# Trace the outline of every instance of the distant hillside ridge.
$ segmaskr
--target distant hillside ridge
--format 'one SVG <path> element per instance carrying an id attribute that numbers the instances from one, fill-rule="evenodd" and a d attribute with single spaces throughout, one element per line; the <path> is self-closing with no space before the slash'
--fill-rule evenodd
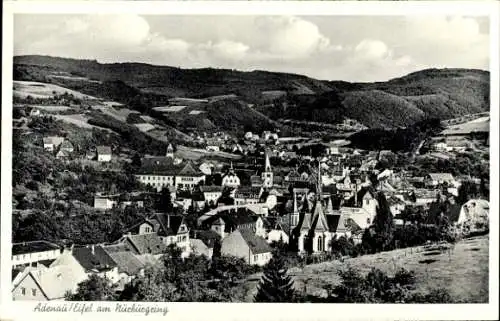
<path id="1" fill-rule="evenodd" d="M 224 104 L 223 108 L 230 108 L 230 127 L 246 126 L 257 119 L 277 121 L 284 119 L 292 119 L 337 124 L 349 117 L 371 128 L 392 128 L 405 127 L 425 119 L 448 119 L 488 111 L 490 107 L 489 99 L 490 75 L 488 71 L 473 69 L 426 69 L 384 82 L 360 83 L 319 80 L 301 75 L 257 70 L 245 72 L 236 70 L 207 68 L 197 69 L 184 69 L 168 66 L 159 66 L 142 63 L 100 63 L 95 60 L 86 60 L 33 55 L 14 57 L 14 80 L 49 82 L 95 96 L 118 101 L 141 111 L 168 104 L 168 99 L 174 97 L 204 98 L 221 95 L 233 95 L 259 112 L 260 116 L 249 111 L 235 117 L 242 107 L 238 104 Z M 220 117 L 200 118 L 192 122 L 211 127 L 224 123 L 219 121 Z M 59 72 L 74 76 L 76 80 L 66 77 L 52 77 Z M 215 110 L 220 115 L 220 107 Z"/>

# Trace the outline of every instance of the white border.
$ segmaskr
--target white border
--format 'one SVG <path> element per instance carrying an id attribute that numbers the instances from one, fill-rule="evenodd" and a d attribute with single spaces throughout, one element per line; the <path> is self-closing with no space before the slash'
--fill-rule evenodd
<path id="1" fill-rule="evenodd" d="M 17 1 L 4 3 L 3 20 L 3 40 L 2 107 L 1 200 L 1 261 L 0 296 L 2 304 L 0 308 L 0 320 L 19 319 L 56 320 L 65 319 L 78 320 L 90 318 L 98 320 L 116 317 L 125 320 L 137 320 L 142 315 L 122 314 L 80 314 L 32 313 L 34 304 L 29 302 L 11 302 L 11 278 L 10 262 L 11 252 L 11 201 L 11 191 L 12 109 L 4 107 L 12 105 L 12 61 L 13 13 L 116 13 L 198 15 L 216 14 L 249 15 L 386 15 L 435 15 L 439 14 L 482 15 L 490 17 L 491 126 L 490 138 L 491 144 L 491 202 L 490 263 L 489 304 L 423 305 L 348 305 L 342 304 L 328 305 L 294 304 L 279 305 L 273 304 L 221 304 L 199 303 L 167 303 L 170 312 L 166 317 L 175 320 L 247 320 L 251 319 L 316 320 L 364 320 L 368 319 L 393 320 L 411 319 L 416 320 L 485 320 L 498 318 L 498 245 L 499 207 L 498 203 L 499 151 L 498 121 L 500 104 L 498 93 L 500 87 L 499 76 L 499 3 L 495 1 L 436 1 L 364 2 L 268 1 L 205 1 L 201 2 L 191 1 L 60 1 Z M 147 318 L 166 318 L 151 315 Z"/>

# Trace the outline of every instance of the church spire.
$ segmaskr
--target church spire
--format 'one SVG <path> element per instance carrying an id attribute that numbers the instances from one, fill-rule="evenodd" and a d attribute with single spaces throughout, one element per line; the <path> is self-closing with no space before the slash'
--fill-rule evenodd
<path id="1" fill-rule="evenodd" d="M 265 154 L 265 158 L 264 171 L 267 172 L 271 172 L 272 170 L 271 166 L 268 152 L 266 150 Z"/>
<path id="2" fill-rule="evenodd" d="M 321 201 L 322 190 L 322 186 L 321 169 L 321 161 L 318 161 L 318 174 L 316 186 L 316 192 L 317 200 Z"/>

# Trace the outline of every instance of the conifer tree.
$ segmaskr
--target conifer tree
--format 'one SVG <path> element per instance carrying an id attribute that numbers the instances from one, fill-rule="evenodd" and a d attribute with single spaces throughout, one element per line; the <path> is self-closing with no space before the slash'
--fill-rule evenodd
<path id="1" fill-rule="evenodd" d="M 393 240 L 394 226 L 393 220 L 393 216 L 391 212 L 390 207 L 385 196 L 382 192 L 378 192 L 376 197 L 378 204 L 376 211 L 376 215 L 374 219 L 373 224 L 375 231 L 376 246 L 377 246 L 379 250 L 385 250 L 390 249 Z"/>
<path id="2" fill-rule="evenodd" d="M 264 268 L 264 272 L 258 287 L 258 291 L 255 297 L 255 302 L 285 303 L 294 301 L 295 297 L 295 293 L 293 285 L 293 279 L 287 275 L 287 269 L 283 257 L 279 255 L 274 255 L 273 257 Z"/>

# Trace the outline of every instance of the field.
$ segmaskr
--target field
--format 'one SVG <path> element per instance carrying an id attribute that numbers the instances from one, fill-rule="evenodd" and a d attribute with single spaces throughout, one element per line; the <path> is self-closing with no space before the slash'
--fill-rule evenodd
<path id="1" fill-rule="evenodd" d="M 458 135 L 469 134 L 475 132 L 489 132 L 490 124 L 490 117 L 481 117 L 481 118 L 473 120 L 463 124 L 455 125 L 448 127 L 440 134 L 445 135 Z"/>
<path id="2" fill-rule="evenodd" d="M 239 155 L 218 151 L 220 152 L 210 152 L 203 149 L 197 149 L 179 145 L 176 154 L 180 158 L 192 160 L 197 160 L 203 157 L 215 157 L 229 159 L 238 159 L 242 157 Z"/>
<path id="3" fill-rule="evenodd" d="M 434 288 L 447 288 L 457 303 L 488 303 L 488 292 L 489 240 L 488 235 L 474 238 L 463 240 L 457 244 L 451 254 L 447 252 L 426 251 L 423 247 L 404 249 L 347 259 L 342 263 L 338 261 L 326 262 L 307 266 L 303 269 L 291 268 L 288 273 L 295 279 L 295 288 L 300 291 L 306 290 L 309 294 L 320 296 L 325 294 L 323 287 L 327 284 L 338 284 L 339 280 L 337 271 L 346 267 L 351 266 L 365 273 L 373 267 L 380 269 L 391 275 L 401 267 L 415 272 L 417 279 L 417 292 L 425 292 Z M 256 292 L 256 286 L 260 278 L 260 274 L 256 274 L 241 286 L 245 294 L 245 301 L 250 302 Z"/>
<path id="4" fill-rule="evenodd" d="M 80 92 L 65 88 L 57 85 L 45 83 L 28 81 L 14 81 L 13 90 L 14 96 L 25 98 L 28 96 L 32 96 L 34 98 L 38 98 L 47 99 L 52 97 L 55 95 L 60 95 L 65 93 L 72 94 L 75 98 L 82 99 L 97 99 L 91 96 L 80 93 Z"/>

